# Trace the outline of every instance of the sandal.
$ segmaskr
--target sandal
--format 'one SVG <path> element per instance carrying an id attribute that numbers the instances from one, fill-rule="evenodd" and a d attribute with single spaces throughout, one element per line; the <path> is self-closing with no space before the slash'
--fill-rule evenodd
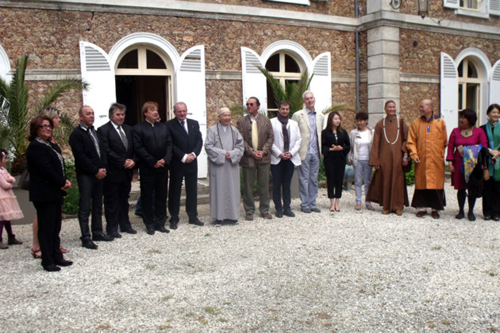
<path id="1" fill-rule="evenodd" d="M 32 255 L 34 259 L 41 259 L 42 257 L 41 251 L 40 249 L 38 250 L 34 250 L 32 247 L 31 250 L 31 255 Z"/>
<path id="2" fill-rule="evenodd" d="M 66 249 L 61 246 L 60 245 L 60 249 L 61 253 L 66 254 L 64 253 L 69 253 L 70 251 Z"/>

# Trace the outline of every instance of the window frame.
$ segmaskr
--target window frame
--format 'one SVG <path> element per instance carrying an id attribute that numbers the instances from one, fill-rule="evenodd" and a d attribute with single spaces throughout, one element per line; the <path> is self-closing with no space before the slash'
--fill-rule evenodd
<path id="1" fill-rule="evenodd" d="M 274 2 L 278 2 L 294 4 L 301 5 L 305 5 L 310 6 L 310 1 L 308 0 L 267 0 L 265 1 Z"/>

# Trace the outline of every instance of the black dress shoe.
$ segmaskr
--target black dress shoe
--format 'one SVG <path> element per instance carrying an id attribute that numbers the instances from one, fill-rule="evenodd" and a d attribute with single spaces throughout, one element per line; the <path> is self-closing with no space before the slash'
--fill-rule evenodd
<path id="1" fill-rule="evenodd" d="M 491 220 L 492 218 L 492 216 L 488 214 L 486 215 L 484 215 L 484 220 Z"/>
<path id="2" fill-rule="evenodd" d="M 305 213 L 309 213 L 307 214 L 311 213 L 311 209 L 307 208 L 301 208 L 301 212 Z"/>
<path id="3" fill-rule="evenodd" d="M 84 247 L 88 249 L 92 249 L 94 250 L 98 248 L 98 247 L 94 242 L 89 239 L 85 240 L 83 240 L 82 243 L 82 247 Z"/>
<path id="4" fill-rule="evenodd" d="M 112 233 L 108 234 L 109 237 L 116 238 L 122 238 L 122 236 L 117 232 Z"/>
<path id="5" fill-rule="evenodd" d="M 289 210 L 285 210 L 283 214 L 286 216 L 291 217 L 295 217 L 295 215 L 291 210 L 287 211 Z"/>
<path id="6" fill-rule="evenodd" d="M 95 241 L 113 241 L 114 238 L 107 235 L 103 233 L 97 233 L 93 235 L 92 240 Z"/>
<path id="7" fill-rule="evenodd" d="M 476 218 L 473 212 L 469 212 L 468 215 L 468 220 L 471 221 L 475 221 L 476 219 Z"/>
<path id="8" fill-rule="evenodd" d="M 492 220 L 495 221 L 500 221 L 500 217 L 497 215 L 493 215 Z"/>
<path id="9" fill-rule="evenodd" d="M 152 235 L 156 234 L 155 233 L 155 229 L 153 228 L 148 228 L 147 230 L 147 234 Z"/>
<path id="10" fill-rule="evenodd" d="M 131 227 L 125 230 L 122 230 L 122 232 L 130 234 L 137 234 L 137 231 Z"/>
<path id="11" fill-rule="evenodd" d="M 58 261 L 56 261 L 56 265 L 64 267 L 70 266 L 74 263 L 73 262 L 68 260 L 62 259 Z"/>
<path id="12" fill-rule="evenodd" d="M 155 230 L 163 233 L 170 233 L 168 232 L 170 231 L 163 226 L 155 226 Z"/>
<path id="13" fill-rule="evenodd" d="M 312 207 L 311 212 L 319 213 L 322 211 L 316 207 L 314 208 L 313 209 Z"/>
<path id="14" fill-rule="evenodd" d="M 275 216 L 278 218 L 282 218 L 283 216 L 283 215 L 282 211 L 276 211 Z"/>
<path id="15" fill-rule="evenodd" d="M 43 267 L 44 269 L 45 270 L 50 272 L 54 272 L 62 270 L 61 269 L 61 268 L 54 264 L 50 264 L 52 265 L 48 265 Z"/>
<path id="16" fill-rule="evenodd" d="M 459 212 L 455 217 L 455 219 L 463 219 L 465 217 L 464 212 Z"/>
<path id="17" fill-rule="evenodd" d="M 204 224 L 205 223 L 201 222 L 197 217 L 189 220 L 189 224 L 197 225 L 198 226 L 203 226 Z"/>
<path id="18" fill-rule="evenodd" d="M 170 229 L 175 230 L 178 228 L 178 222 L 170 222 Z"/>

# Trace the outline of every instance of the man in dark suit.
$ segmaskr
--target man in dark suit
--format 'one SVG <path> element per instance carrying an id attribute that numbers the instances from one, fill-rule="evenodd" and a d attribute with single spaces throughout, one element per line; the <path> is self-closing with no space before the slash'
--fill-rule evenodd
<path id="1" fill-rule="evenodd" d="M 155 230 L 166 233 L 170 232 L 165 227 L 167 217 L 166 212 L 167 189 L 168 179 L 168 166 L 172 158 L 172 143 L 170 134 L 167 126 L 163 123 L 158 122 L 159 117 L 158 110 L 158 104 L 155 102 L 146 102 L 141 109 L 145 119 L 142 123 L 137 124 L 133 129 L 133 137 L 135 153 L 139 162 L 141 194 L 142 200 L 143 220 L 149 235 L 154 235 Z M 154 193 L 154 206 L 153 203 L 153 191 Z"/>
<path id="2" fill-rule="evenodd" d="M 114 239 L 103 233 L 102 224 L 102 208 L 103 180 L 106 176 L 106 154 L 102 153 L 97 134 L 93 126 L 94 120 L 94 112 L 92 108 L 88 106 L 84 106 L 79 109 L 80 124 L 73 131 L 70 136 L 69 141 L 75 160 L 76 174 L 80 196 L 78 217 L 82 235 L 82 246 L 89 249 L 97 249 L 97 245 L 92 241 L 111 241 Z M 89 223 L 90 207 L 92 203 L 92 240 L 90 234 Z"/>
<path id="3" fill-rule="evenodd" d="M 136 231 L 132 228 L 128 214 L 129 208 L 128 200 L 131 189 L 131 183 L 135 158 L 132 132 L 132 128 L 124 123 L 126 108 L 123 104 L 113 103 L 109 110 L 109 115 L 110 121 L 98 129 L 98 135 L 102 148 L 102 153 L 106 154 L 107 166 L 106 164 L 107 175 L 104 181 L 104 199 L 105 215 L 107 223 L 106 227 L 106 231 L 109 236 L 116 238 L 122 237 L 118 232 L 118 225 L 121 231 L 131 234 L 136 234 Z"/>
<path id="4" fill-rule="evenodd" d="M 170 229 L 177 229 L 177 225 L 179 221 L 180 200 L 181 192 L 182 180 L 185 179 L 186 198 L 186 211 L 189 218 L 189 223 L 199 226 L 205 225 L 198 219 L 197 204 L 197 156 L 200 154 L 203 142 L 198 122 L 191 119 L 187 119 L 187 105 L 183 102 L 177 102 L 174 107 L 175 118 L 167 122 L 168 127 L 172 138 L 173 148 L 173 156 L 172 161 L 169 167 L 170 171 L 170 182 L 168 208 L 171 216 L 170 225 Z"/>

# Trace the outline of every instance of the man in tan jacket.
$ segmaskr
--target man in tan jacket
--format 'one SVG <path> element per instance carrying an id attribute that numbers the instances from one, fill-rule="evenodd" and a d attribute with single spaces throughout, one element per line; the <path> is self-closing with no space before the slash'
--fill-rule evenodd
<path id="1" fill-rule="evenodd" d="M 271 123 L 268 117 L 258 113 L 260 106 L 259 100 L 255 97 L 250 97 L 246 103 L 248 114 L 240 118 L 237 123 L 237 127 L 244 140 L 245 151 L 240 163 L 242 171 L 244 187 L 243 192 L 243 198 L 246 220 L 253 220 L 253 215 L 255 211 L 255 205 L 253 193 L 253 185 L 255 181 L 255 176 L 257 172 L 258 191 L 260 199 L 259 209 L 261 217 L 268 219 L 273 218 L 269 211 L 270 202 L 269 187 L 270 163 L 271 148 L 274 141 L 273 131 Z"/>
<path id="2" fill-rule="evenodd" d="M 321 135 L 323 128 L 323 123 L 324 117 L 322 113 L 315 110 L 315 99 L 312 92 L 308 91 L 303 93 L 303 100 L 306 108 L 294 113 L 292 119 L 298 123 L 302 140 L 299 153 L 302 163 L 299 169 L 299 193 L 301 200 L 301 211 L 305 213 L 320 212 L 316 205 L 316 199 L 318 192 L 318 178 L 321 150 Z"/>

